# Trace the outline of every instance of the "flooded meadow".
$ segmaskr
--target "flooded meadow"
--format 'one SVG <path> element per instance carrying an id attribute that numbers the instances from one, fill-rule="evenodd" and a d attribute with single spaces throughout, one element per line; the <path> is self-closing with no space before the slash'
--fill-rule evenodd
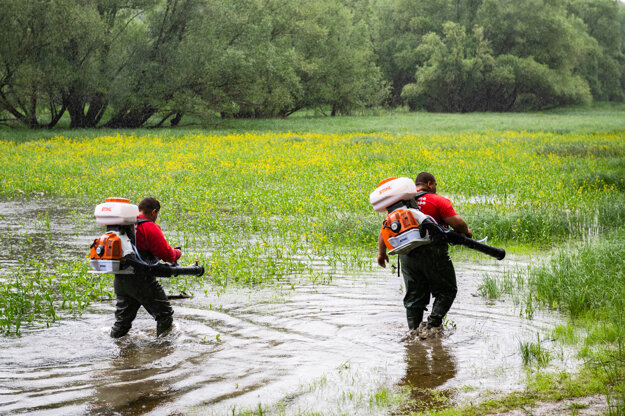
<path id="1" fill-rule="evenodd" d="M 480 255 L 459 255 L 455 261 L 459 293 L 446 321 L 443 337 L 424 341 L 406 339 L 402 279 L 390 269 L 330 270 L 326 262 L 319 260 L 315 272 L 332 276 L 321 283 L 293 275 L 262 285 L 223 288 L 209 284 L 194 287 L 192 298 L 173 300 L 175 327 L 169 335 L 156 339 L 154 321 L 142 308 L 128 336 L 115 341 L 107 334 L 113 321 L 114 301 L 106 298 L 91 303 L 83 313 L 66 316 L 48 326 L 35 323 L 22 329 L 21 336 L 10 335 L 0 338 L 0 414 L 82 415 L 87 414 L 147 415 L 206 414 L 388 414 L 409 403 L 409 410 L 422 410 L 478 401 L 499 394 L 523 389 L 526 375 L 520 344 L 541 339 L 541 345 L 550 352 L 549 368 L 573 368 L 578 364 L 571 350 L 550 340 L 550 333 L 561 320 L 555 312 L 536 310 L 529 320 L 523 306 L 509 298 L 490 300 L 477 293 L 485 276 L 497 276 L 529 263 L 529 258 L 509 258 L 500 263 Z M 18 264 L 17 250 L 31 250 L 33 255 L 86 261 L 87 246 L 102 230 L 87 215 L 75 216 L 73 210 L 47 198 L 2 202 L 0 264 L 3 275 Z M 167 293 L 174 295 L 180 293 L 176 286 L 162 278 Z"/>

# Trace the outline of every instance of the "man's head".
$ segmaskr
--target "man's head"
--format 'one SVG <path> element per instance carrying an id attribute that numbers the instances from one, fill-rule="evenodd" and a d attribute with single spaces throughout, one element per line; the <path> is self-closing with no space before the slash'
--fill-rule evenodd
<path id="1" fill-rule="evenodd" d="M 431 173 L 427 172 L 422 172 L 417 175 L 415 182 L 418 190 L 422 190 L 431 192 L 436 194 L 437 184 L 436 179 Z"/>
<path id="2" fill-rule="evenodd" d="M 141 214 L 147 219 L 152 221 L 156 221 L 158 214 L 160 210 L 160 204 L 158 200 L 152 197 L 145 197 L 139 202 L 138 208 Z"/>

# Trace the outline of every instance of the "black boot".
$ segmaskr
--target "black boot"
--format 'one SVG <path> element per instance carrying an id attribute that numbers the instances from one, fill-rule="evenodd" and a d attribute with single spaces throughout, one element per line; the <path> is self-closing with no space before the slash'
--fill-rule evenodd
<path id="1" fill-rule="evenodd" d="M 419 326 L 423 319 L 423 315 L 424 313 L 423 309 L 406 309 L 407 319 L 408 326 L 409 330 L 415 330 L 419 328 Z"/>
<path id="2" fill-rule="evenodd" d="M 161 321 L 157 321 L 157 337 L 158 337 L 169 332 L 173 325 L 173 318 L 170 317 L 166 319 Z"/>
<path id="3" fill-rule="evenodd" d="M 119 338 L 125 335 L 129 332 L 130 328 L 131 327 L 120 327 L 114 324 L 110 332 L 110 336 L 113 338 Z"/>

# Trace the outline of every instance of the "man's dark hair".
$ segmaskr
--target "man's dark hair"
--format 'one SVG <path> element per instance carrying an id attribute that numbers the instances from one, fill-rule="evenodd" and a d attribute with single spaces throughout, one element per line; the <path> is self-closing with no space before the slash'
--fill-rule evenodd
<path id="1" fill-rule="evenodd" d="M 418 185 L 426 185 L 430 182 L 434 182 L 435 180 L 435 176 L 428 172 L 422 172 L 417 175 L 417 176 L 415 180 L 415 184 Z"/>
<path id="2" fill-rule="evenodd" d="M 144 197 L 140 202 L 138 206 L 138 208 L 140 212 L 149 213 L 153 211 L 153 210 L 157 210 L 157 213 L 160 209 L 160 205 L 159 201 L 155 198 L 151 197 Z"/>

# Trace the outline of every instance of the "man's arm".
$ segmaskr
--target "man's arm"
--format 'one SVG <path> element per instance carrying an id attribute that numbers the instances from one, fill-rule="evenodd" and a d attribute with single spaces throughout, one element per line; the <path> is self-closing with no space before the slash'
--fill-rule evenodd
<path id="1" fill-rule="evenodd" d="M 386 252 L 387 249 L 382 236 L 382 232 L 381 230 L 379 236 L 378 241 L 378 245 L 379 253 L 377 258 L 377 262 L 381 267 L 385 268 L 386 264 L 389 260 L 388 256 Z"/>
<path id="2" fill-rule="evenodd" d="M 142 226 L 147 228 L 147 234 L 146 236 L 148 249 L 153 255 L 160 259 L 170 263 L 173 263 L 181 257 L 181 250 L 171 248 L 158 225 L 154 223 L 146 223 Z"/>
<path id="3" fill-rule="evenodd" d="M 458 215 L 455 215 L 443 218 L 443 222 L 448 225 L 452 227 L 454 231 L 458 232 L 465 235 L 471 239 L 473 235 L 472 232 L 469 228 L 465 220 Z"/>

